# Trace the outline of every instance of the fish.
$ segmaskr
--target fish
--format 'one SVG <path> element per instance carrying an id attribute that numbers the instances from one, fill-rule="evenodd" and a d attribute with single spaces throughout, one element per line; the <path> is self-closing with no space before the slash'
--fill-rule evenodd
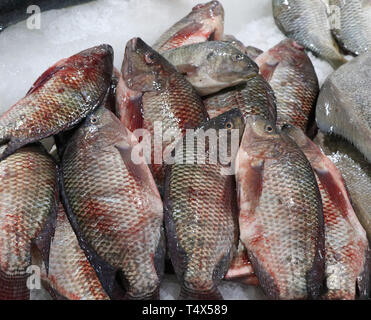
<path id="1" fill-rule="evenodd" d="M 344 180 L 340 172 L 327 156 L 324 155 L 318 146 L 307 137 L 301 129 L 292 126 L 288 126 L 283 129 L 298 145 L 304 153 L 314 169 L 322 200 L 325 225 L 325 262 L 326 292 L 324 296 L 325 299 L 352 300 L 356 299 L 356 289 L 357 287 L 361 298 L 367 298 L 369 294 L 369 279 L 370 251 L 365 230 L 361 225 L 352 206 Z"/>
<path id="2" fill-rule="evenodd" d="M 239 220 L 240 238 L 246 249 L 254 271 L 265 294 L 271 299 L 319 299 L 324 275 L 324 222 L 320 192 L 311 165 L 296 143 L 267 120 L 257 116 L 251 116 L 246 121 L 244 133 L 236 159 L 236 176 L 239 213 Z"/>
<path id="3" fill-rule="evenodd" d="M 251 78 L 243 84 L 233 87 L 225 89 L 215 94 L 205 97 L 203 102 L 211 119 L 225 112 L 234 108 L 240 108 L 245 120 L 252 115 L 260 115 L 274 123 L 276 122 L 277 113 L 276 110 L 276 99 L 274 91 L 269 84 L 261 75 L 254 76 L 256 77 Z"/>
<path id="4" fill-rule="evenodd" d="M 303 47 L 290 38 L 282 41 L 272 48 L 258 57 L 255 62 L 259 65 L 261 74 L 274 90 L 277 101 L 277 126 L 281 127 L 286 124 L 290 124 L 300 128 L 305 131 L 310 128 L 314 120 L 315 107 L 319 91 L 319 85 L 317 76 L 313 65 L 310 59 L 305 52 Z"/>
<path id="5" fill-rule="evenodd" d="M 371 190 L 371 165 L 355 147 L 347 141 L 336 136 L 321 133 L 320 131 L 314 141 L 321 149 L 324 153 L 336 166 L 341 173 L 346 183 L 346 186 L 351 198 L 352 205 L 356 213 L 361 224 L 366 231 L 369 242 L 371 241 L 371 199 L 369 196 L 369 190 Z"/>
<path id="6" fill-rule="evenodd" d="M 68 144 L 62 160 L 60 176 L 61 199 L 73 229 L 89 261 L 94 268 L 103 287 L 110 299 L 159 299 L 159 287 L 163 273 L 164 257 L 163 220 L 163 207 L 160 195 L 147 164 L 140 154 L 140 147 L 136 138 L 120 121 L 114 114 L 104 107 L 100 107 L 86 118 Z"/>
<path id="7" fill-rule="evenodd" d="M 308 50 L 312 51 L 315 55 L 325 60 L 335 69 L 336 69 L 347 61 L 340 52 L 338 46 L 332 36 L 331 28 L 327 14 L 327 5 L 321 0 L 272 0 L 273 13 L 276 24 L 281 31 L 288 37 L 293 39 Z"/>
<path id="8" fill-rule="evenodd" d="M 142 128 L 148 131 L 153 139 L 158 139 L 158 131 L 155 132 L 156 125 L 163 132 L 162 146 L 155 146 L 155 141 L 151 145 L 150 168 L 159 186 L 163 186 L 165 172 L 164 171 L 163 161 L 175 146 L 176 140 L 181 138 L 185 134 L 187 129 L 192 129 L 197 127 L 204 121 L 208 119 L 208 115 L 200 97 L 192 86 L 176 68 L 139 38 L 134 38 L 127 43 L 125 51 L 125 55 L 122 68 L 122 73 L 125 84 L 129 89 L 142 93 L 140 105 L 142 109 L 136 114 L 142 114 Z"/>
<path id="9" fill-rule="evenodd" d="M 238 140 L 243 132 L 243 119 L 241 113 L 238 109 L 234 109 L 202 124 L 195 130 L 194 135 L 187 134 L 175 148 L 174 162 L 166 166 L 166 178 L 164 198 L 164 212 L 168 251 L 176 274 L 181 284 L 181 290 L 179 299 L 185 300 L 194 299 L 198 300 L 213 299 L 223 299 L 217 287 L 227 271 L 234 255 L 238 239 L 238 231 L 234 175 L 226 173 L 223 169 L 229 169 L 238 147 L 239 140 L 237 142 L 237 147 L 234 152 L 232 144 L 233 139 L 231 130 L 235 129 Z M 215 138 L 208 140 L 200 150 L 195 145 L 202 143 L 202 136 L 210 134 L 210 129 Z M 221 143 L 230 151 L 230 160 L 221 156 Z M 227 139 L 221 141 L 222 129 Z M 203 152 L 205 152 L 205 160 L 201 160 Z M 194 146 L 187 142 L 193 140 Z M 219 158 L 213 158 L 218 154 Z"/>
<path id="10" fill-rule="evenodd" d="M 90 264 L 84 252 L 81 248 L 64 210 L 63 205 L 59 202 L 57 217 L 56 222 L 55 232 L 50 244 L 49 267 L 47 272 L 44 266 L 41 270 L 41 276 L 43 284 L 55 299 L 82 300 L 105 300 L 109 299 L 100 282 L 94 269 Z"/>
<path id="11" fill-rule="evenodd" d="M 338 19 L 338 24 L 334 24 L 332 30 L 335 37 L 340 45 L 346 52 L 350 52 L 355 55 L 358 55 L 371 50 L 371 0 L 330 0 L 329 4 L 338 10 L 334 12 L 340 16 L 333 17 Z"/>
<path id="12" fill-rule="evenodd" d="M 30 17 L 32 12 L 28 13 L 27 8 L 32 5 L 36 5 L 40 8 L 40 12 L 42 12 L 54 9 L 59 9 L 67 7 L 81 4 L 86 3 L 93 0 L 28 0 L 7 0 L 5 1 L 1 1 L 0 6 L 0 32 L 9 26 L 26 19 Z"/>
<path id="13" fill-rule="evenodd" d="M 240 84 L 253 77 L 259 73 L 259 67 L 249 57 L 245 55 L 238 49 L 229 43 L 221 41 L 209 41 L 200 43 L 183 46 L 167 51 L 161 55 L 177 68 L 193 86 L 202 97 L 219 91 L 225 88 Z"/>
<path id="14" fill-rule="evenodd" d="M 371 163 L 371 98 L 370 94 L 371 84 L 371 53 L 364 53 L 346 64 L 337 70 L 328 77 L 321 89 L 318 99 L 316 109 L 316 121 L 318 126 L 321 131 L 335 134 L 344 138 L 353 144 L 365 157 Z"/>
<path id="15" fill-rule="evenodd" d="M 0 162 L 0 300 L 28 300 L 30 296 L 28 279 L 35 271 L 30 266 L 39 267 L 32 258 L 32 252 L 37 253 L 48 266 L 48 257 L 49 249 L 47 245 L 48 239 L 47 234 L 53 234 L 58 198 L 57 165 L 53 160 L 39 144 L 33 144 L 25 146 Z"/>
<path id="16" fill-rule="evenodd" d="M 152 45 L 153 49 L 161 53 L 167 50 L 179 47 L 184 45 L 202 42 L 209 40 L 220 40 L 224 32 L 224 11 L 223 7 L 219 1 L 210 1 L 206 3 L 196 5 L 189 14 L 177 22 L 162 34 L 156 42 Z"/>
<path id="17" fill-rule="evenodd" d="M 110 84 L 113 65 L 113 48 L 109 45 L 103 44 L 80 52 L 68 58 L 59 61 L 43 73 L 35 82 L 24 98 L 15 103 L 9 110 L 0 116 L 0 145 L 8 145 L 0 154 L 0 161 L 21 147 L 67 130 L 75 126 L 101 103 L 106 94 Z"/>

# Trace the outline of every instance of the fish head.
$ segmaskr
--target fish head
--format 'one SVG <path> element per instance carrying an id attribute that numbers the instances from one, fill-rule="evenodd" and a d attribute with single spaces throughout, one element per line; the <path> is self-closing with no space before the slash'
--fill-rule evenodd
<path id="1" fill-rule="evenodd" d="M 81 126 L 77 131 L 75 139 L 82 148 L 85 145 L 93 145 L 98 148 L 102 146 L 94 143 L 97 141 L 103 141 L 113 143 L 117 136 L 117 132 L 120 132 L 124 128 L 119 119 L 110 111 L 102 105 L 98 108 L 86 118 Z"/>
<path id="2" fill-rule="evenodd" d="M 276 159 L 280 157 L 284 152 L 285 143 L 282 138 L 281 133 L 271 121 L 265 119 L 260 116 L 251 116 L 246 119 L 244 135 L 243 135 L 241 143 L 241 150 L 246 152 L 249 157 L 255 159 Z"/>
<path id="3" fill-rule="evenodd" d="M 241 138 L 243 133 L 244 127 L 244 120 L 243 116 L 241 112 L 238 108 L 234 108 L 229 111 L 222 114 L 208 121 L 203 125 L 202 126 L 204 130 L 211 129 L 220 130 L 224 129 L 229 131 L 234 130 L 239 130 L 239 134 Z"/>
<path id="4" fill-rule="evenodd" d="M 160 90 L 166 86 L 169 76 L 177 71 L 164 57 L 163 57 L 149 46 L 140 38 L 133 38 L 128 42 L 126 46 L 124 59 L 122 67 L 122 73 L 124 81 L 129 89 L 142 92 L 155 91 Z"/>
<path id="5" fill-rule="evenodd" d="M 224 83 L 230 86 L 236 85 L 249 79 L 259 74 L 259 68 L 255 62 L 232 45 L 225 43 L 223 43 L 222 47 L 212 51 L 207 55 L 205 63 L 206 72 L 205 73 L 217 83 Z"/>
<path id="6" fill-rule="evenodd" d="M 194 22 L 201 23 L 209 30 L 214 30 L 213 34 L 211 34 L 210 39 L 221 39 L 224 32 L 224 10 L 222 4 L 218 1 L 210 1 L 210 2 L 199 4 L 193 7 L 192 11 L 188 14 L 187 19 L 193 20 Z"/>

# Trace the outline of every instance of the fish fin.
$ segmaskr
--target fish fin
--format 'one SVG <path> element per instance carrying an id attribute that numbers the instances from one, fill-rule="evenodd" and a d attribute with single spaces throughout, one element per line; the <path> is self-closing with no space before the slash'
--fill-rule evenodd
<path id="1" fill-rule="evenodd" d="M 345 58 L 341 56 L 342 57 L 331 59 L 329 59 L 329 62 L 330 64 L 334 69 L 335 70 L 342 66 L 344 64 L 348 62 Z"/>
<path id="2" fill-rule="evenodd" d="M 223 297 L 220 292 L 216 286 L 213 286 L 210 290 L 204 291 L 195 291 L 189 288 L 183 284 L 181 288 L 180 294 L 178 300 L 224 300 Z"/>
<path id="3" fill-rule="evenodd" d="M 39 77 L 34 83 L 27 93 L 26 96 L 33 93 L 34 92 L 44 84 L 51 78 L 53 77 L 55 73 L 56 73 L 64 68 L 64 65 L 67 59 L 62 59 L 52 66 L 39 76 Z"/>
<path id="4" fill-rule="evenodd" d="M 177 68 L 178 72 L 183 73 L 181 74 L 186 75 L 190 76 L 193 75 L 197 72 L 198 68 L 198 67 L 192 64 L 180 64 L 182 65 L 178 65 Z"/>
<path id="5" fill-rule="evenodd" d="M 371 252 L 369 248 L 366 248 L 364 268 L 362 272 L 357 278 L 357 286 L 360 299 L 366 299 L 370 298 L 371 284 L 371 274 L 370 276 L 371 270 L 370 271 L 371 265 Z"/>
<path id="6" fill-rule="evenodd" d="M 273 61 L 271 62 L 265 62 L 260 68 L 260 73 L 264 79 L 268 82 L 270 81 L 279 63 L 279 61 Z"/>
<path id="7" fill-rule="evenodd" d="M 167 47 L 169 43 L 175 43 L 182 42 L 189 37 L 194 34 L 198 32 L 197 31 L 202 29 L 203 25 L 202 23 L 192 21 L 189 25 L 188 25 L 183 28 L 172 36 L 171 38 L 167 40 L 165 44 L 160 47 L 166 46 Z"/>
<path id="8" fill-rule="evenodd" d="M 27 286 L 27 280 L 30 275 L 26 273 L 22 273 L 17 275 L 8 275 L 0 269 L 0 300 L 29 300 L 30 296 L 30 292 Z"/>
<path id="9" fill-rule="evenodd" d="M 59 182 L 60 198 L 68 218 L 79 242 L 80 247 L 84 252 L 88 260 L 94 269 L 103 288 L 106 292 L 109 297 L 113 300 L 122 300 L 125 295 L 125 290 L 121 287 L 117 281 L 117 274 L 118 270 L 109 264 L 97 254 L 85 240 L 77 222 L 77 218 L 73 211 L 68 198 L 66 194 L 64 186 L 63 174 L 63 170 L 64 169 L 60 168 L 59 173 Z"/>
<path id="10" fill-rule="evenodd" d="M 130 91 L 126 93 L 125 100 L 121 101 L 118 97 L 121 95 L 117 94 L 116 96 L 118 100 L 116 102 L 115 114 L 128 129 L 133 132 L 137 129 L 143 128 L 143 109 L 142 100 L 143 96 L 142 93 L 135 95 L 130 95 Z"/>
<path id="11" fill-rule="evenodd" d="M 55 191 L 55 195 L 54 204 L 44 225 L 42 229 L 34 241 L 33 241 L 40 253 L 46 269 L 46 273 L 48 276 L 49 268 L 49 257 L 51 242 L 54 237 L 55 232 L 57 215 L 58 207 L 58 187 Z"/>

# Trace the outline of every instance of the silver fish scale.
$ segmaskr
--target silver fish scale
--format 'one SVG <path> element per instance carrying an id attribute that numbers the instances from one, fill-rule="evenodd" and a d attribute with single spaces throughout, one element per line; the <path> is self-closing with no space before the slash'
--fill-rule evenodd
<path id="1" fill-rule="evenodd" d="M 296 61 L 291 62 L 293 58 L 288 57 L 288 59 L 280 63 L 275 70 L 273 75 L 269 83 L 274 91 L 277 101 L 277 125 L 280 127 L 285 124 L 295 125 L 305 131 L 307 129 L 309 117 L 319 92 L 317 76 L 311 63 L 308 58 L 304 60 L 302 64 L 298 65 Z"/>
<path id="2" fill-rule="evenodd" d="M 46 222 L 48 216 L 55 208 L 55 202 L 57 183 L 57 177 L 56 166 L 52 159 L 41 151 L 39 147 L 31 146 L 22 148 L 19 151 L 0 162 L 0 270 L 9 275 L 16 275 L 25 274 L 26 268 L 31 264 L 31 242 L 36 238 Z"/>
<path id="3" fill-rule="evenodd" d="M 267 264 L 261 263 L 269 270 L 280 270 L 274 277 L 278 276 L 275 280 L 280 291 L 281 296 L 287 298 L 305 298 L 307 294 L 307 282 L 306 275 L 312 267 L 316 250 L 316 239 L 318 235 L 319 223 L 316 213 L 319 209 L 317 195 L 315 191 L 316 185 L 314 179 L 309 179 L 313 174 L 302 156 L 291 155 L 295 160 L 296 175 L 289 159 L 282 161 L 270 161 L 264 165 L 263 188 L 259 204 L 255 213 L 257 224 L 261 227 L 260 232 L 266 240 L 263 247 L 254 248 L 253 242 L 246 247 Z"/>
<path id="4" fill-rule="evenodd" d="M 330 4 L 336 6 L 340 9 L 340 29 L 335 29 L 334 34 L 345 49 L 357 55 L 371 50 L 371 0 L 330 0 Z"/>
<path id="5" fill-rule="evenodd" d="M 327 79 L 320 93 L 317 104 L 316 113 L 316 119 L 319 127 L 322 131 L 335 133 L 343 137 L 355 145 L 365 156 L 371 162 L 371 98 L 370 94 L 371 90 L 371 53 L 364 53 L 337 70 Z"/>
<path id="6" fill-rule="evenodd" d="M 171 217 L 174 221 L 178 247 L 185 251 L 184 261 L 181 261 L 182 269 L 177 272 L 188 288 L 195 291 L 200 290 L 211 290 L 224 275 L 232 258 L 234 246 L 236 242 L 236 217 L 233 216 L 230 198 L 232 176 L 224 176 L 220 174 L 221 165 L 180 165 L 172 165 L 170 184 Z M 223 266 L 218 265 L 223 258 L 227 258 Z M 217 267 L 221 268 L 216 278 L 214 274 Z M 183 259 L 178 256 L 171 259 Z M 176 239 L 169 239 L 170 242 Z"/>
<path id="7" fill-rule="evenodd" d="M 344 62 L 343 58 L 334 44 L 334 41 L 332 37 L 331 30 L 327 15 L 327 8 L 325 3 L 320 0 L 273 0 L 273 10 L 275 19 L 277 24 L 283 33 L 297 41 L 317 55 L 327 60 L 335 66 Z"/>

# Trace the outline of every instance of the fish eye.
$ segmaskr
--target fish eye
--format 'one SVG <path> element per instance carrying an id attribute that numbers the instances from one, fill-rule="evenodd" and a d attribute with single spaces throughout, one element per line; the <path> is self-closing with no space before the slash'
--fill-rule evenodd
<path id="1" fill-rule="evenodd" d="M 232 60 L 235 62 L 243 60 L 244 56 L 243 54 L 237 54 L 232 56 Z"/>
<path id="2" fill-rule="evenodd" d="M 265 128 L 265 131 L 269 133 L 272 133 L 274 130 L 272 126 L 271 125 L 267 125 Z"/>
<path id="3" fill-rule="evenodd" d="M 96 124 L 98 120 L 96 117 L 92 117 L 90 121 L 91 121 L 92 124 Z"/>
<path id="4" fill-rule="evenodd" d="M 145 61 L 147 64 L 151 64 L 154 63 L 155 58 L 155 54 L 150 52 L 148 53 L 146 53 L 145 56 Z"/>
<path id="5" fill-rule="evenodd" d="M 230 121 L 228 121 L 225 126 L 226 129 L 232 129 L 233 127 L 233 123 Z"/>

